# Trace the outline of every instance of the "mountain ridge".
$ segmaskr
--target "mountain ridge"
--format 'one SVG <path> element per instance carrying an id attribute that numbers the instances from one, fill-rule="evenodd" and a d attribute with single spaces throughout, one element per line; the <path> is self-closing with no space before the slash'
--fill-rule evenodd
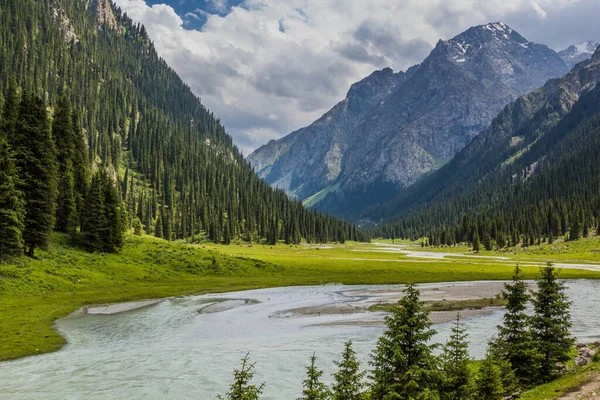
<path id="1" fill-rule="evenodd" d="M 597 206 L 597 174 L 592 171 L 594 162 L 593 150 L 597 148 L 600 135 L 600 46 L 591 59 L 582 62 L 562 78 L 550 80 L 541 88 L 519 98 L 505 107 L 492 122 L 489 128 L 483 131 L 449 163 L 409 188 L 391 203 L 368 210 L 364 216 L 374 222 L 385 216 L 390 222 L 376 231 L 378 235 L 393 237 L 428 235 L 440 228 L 455 235 L 457 241 L 472 241 L 473 229 L 479 229 L 478 237 L 485 235 L 506 245 L 506 236 L 510 236 L 511 244 L 515 245 L 522 241 L 527 245 L 544 237 L 563 235 L 570 230 L 593 227 L 600 221 Z M 554 222 L 557 218 L 563 221 L 559 230 Z M 461 223 L 469 226 L 460 228 Z"/>
<path id="2" fill-rule="evenodd" d="M 374 78 L 384 76 L 396 84 L 384 85 L 377 94 L 365 93 L 365 106 L 354 99 L 359 109 L 345 108 L 353 99 L 349 96 L 312 124 L 258 149 L 247 158 L 258 174 L 271 184 L 323 211 L 346 217 L 355 217 L 359 210 L 374 203 L 390 200 L 425 173 L 445 164 L 478 133 L 486 127 L 505 104 L 545 83 L 547 79 L 562 76 L 568 68 L 557 54 L 545 46 L 529 42 L 506 24 L 497 22 L 471 28 L 449 40 L 440 40 L 430 54 L 422 63 L 396 74 L 389 70 L 379 71 L 357 83 L 367 86 L 372 79 L 375 89 L 380 81 Z"/>

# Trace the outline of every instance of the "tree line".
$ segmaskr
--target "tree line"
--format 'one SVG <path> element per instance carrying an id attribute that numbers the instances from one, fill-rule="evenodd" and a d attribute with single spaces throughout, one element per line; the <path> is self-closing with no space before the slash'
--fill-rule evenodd
<path id="1" fill-rule="evenodd" d="M 541 269 L 536 292 L 530 295 L 518 265 L 511 283 L 505 284 L 504 296 L 508 301 L 502 325 L 498 326 L 497 336 L 489 343 L 485 358 L 474 369 L 468 350 L 468 333 L 458 313 L 449 339 L 441 349 L 441 354 L 435 355 L 440 346 L 430 342 L 436 333 L 420 298 L 420 293 L 416 285 L 409 285 L 404 291 L 404 296 L 385 320 L 386 330 L 380 338 L 369 362 L 370 370 L 362 370 L 351 341 L 345 343 L 340 360 L 334 362 L 337 368 L 330 386 L 322 382 L 323 371 L 318 368 L 315 354 L 311 356 L 302 385 L 302 396 L 297 400 L 389 400 L 393 399 L 462 400 L 500 400 L 536 385 L 552 381 L 565 372 L 564 363 L 569 360 L 574 341 L 569 332 L 571 327 L 570 302 L 565 292 L 565 285 L 558 280 L 558 271 L 550 264 Z M 252 383 L 255 367 L 247 355 L 242 361 L 242 368 L 234 370 L 234 380 L 227 394 L 218 398 L 225 400 L 259 400 L 266 383 L 256 385 Z M 526 312 L 529 301 L 533 307 L 533 315 Z M 368 372 L 369 380 L 364 379 Z"/>
<path id="2" fill-rule="evenodd" d="M 37 120 L 51 127 L 35 127 L 53 140 L 54 149 L 43 154 L 51 168 L 43 171 L 25 171 L 20 164 L 18 143 L 10 143 L 16 136 L 12 133 L 5 133 L 10 146 L 3 151 L 16 153 L 16 169 L 22 174 L 57 175 L 57 179 L 39 179 L 59 188 L 47 188 L 49 204 L 43 214 L 52 219 L 44 222 L 45 229 L 54 226 L 61 231 L 86 228 L 82 204 L 89 185 L 107 184 L 105 178 L 92 179 L 92 171 L 105 170 L 116 183 L 114 187 L 125 207 L 118 223 L 167 240 L 210 241 L 227 244 L 234 240 L 297 243 L 301 241 L 324 242 L 369 239 L 356 226 L 327 215 L 308 210 L 299 202 L 291 200 L 282 191 L 273 189 L 257 177 L 220 122 L 202 103 L 158 55 L 143 26 L 135 23 L 115 6 L 111 9 L 117 22 L 116 28 L 104 24 L 85 0 L 0 0 L 0 108 L 11 106 L 16 91 L 20 102 L 26 97 L 36 104 Z M 115 194 L 96 189 L 96 201 L 114 202 Z M 23 220 L 10 211 L 4 211 L 8 219 Z M 70 129 L 76 132 L 77 141 L 69 140 Z M 26 207 L 34 208 L 34 199 L 30 196 Z M 18 125 L 18 136 L 23 136 L 25 126 Z M 17 195 L 5 210 L 12 210 Z M 96 249 L 113 246 L 93 244 Z"/>

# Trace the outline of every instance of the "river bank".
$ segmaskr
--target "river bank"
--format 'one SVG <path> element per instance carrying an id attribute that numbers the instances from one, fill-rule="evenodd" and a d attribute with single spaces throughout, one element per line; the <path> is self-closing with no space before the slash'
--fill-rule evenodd
<path id="1" fill-rule="evenodd" d="M 227 292 L 260 288 L 337 283 L 350 284 L 387 284 L 510 279 L 516 263 L 474 259 L 464 260 L 431 260 L 411 259 L 401 254 L 365 253 L 357 260 L 347 260 L 358 254 L 352 250 L 367 248 L 374 245 L 349 243 L 342 245 L 314 246 L 241 246 L 190 245 L 163 241 L 146 236 L 127 236 L 125 246 L 120 254 L 91 254 L 72 246 L 67 235 L 55 234 L 52 251 L 40 252 L 37 259 L 22 258 L 15 265 L 0 265 L 0 330 L 4 334 L 0 341 L 0 361 L 55 351 L 64 346 L 65 341 L 53 328 L 55 320 L 65 317 L 81 307 L 197 294 Z M 600 278 L 600 271 L 565 269 L 560 276 L 567 278 Z M 535 264 L 522 267 L 526 277 L 533 280 L 539 270 Z"/>
<path id="2" fill-rule="evenodd" d="M 384 327 L 357 325 L 354 321 L 380 317 L 375 313 L 361 312 L 349 314 L 303 315 L 293 310 L 341 305 L 374 304 L 400 295 L 404 285 L 349 286 L 334 285 L 276 288 L 182 297 L 172 297 L 152 306 L 110 315 L 94 314 L 74 315 L 57 322 L 57 328 L 69 343 L 61 351 L 0 364 L 0 391 L 10 399 L 43 398 L 47 399 L 80 398 L 183 398 L 192 395 L 196 398 L 212 398 L 226 390 L 233 369 L 248 351 L 257 368 L 257 381 L 267 381 L 264 400 L 296 398 L 300 393 L 305 364 L 313 352 L 317 353 L 319 366 L 325 370 L 324 378 L 328 381 L 336 366 L 331 362 L 339 357 L 345 340 L 352 339 L 364 369 L 368 367 L 368 360 Z M 588 342 L 600 337 L 600 329 L 595 322 L 594 306 L 600 287 L 600 280 L 575 280 L 568 282 L 568 293 L 575 302 L 573 306 L 574 333 L 581 341 Z M 475 359 L 483 356 L 487 341 L 494 335 L 504 313 L 500 308 L 485 314 L 471 317 L 464 320 L 470 336 L 470 352 Z M 424 296 L 435 299 L 463 298 L 501 288 L 502 282 L 425 283 L 419 286 Z M 453 323 L 442 323 L 434 326 L 438 333 L 433 342 L 445 343 Z M 214 304 L 220 304 L 209 312 L 201 311 Z"/>

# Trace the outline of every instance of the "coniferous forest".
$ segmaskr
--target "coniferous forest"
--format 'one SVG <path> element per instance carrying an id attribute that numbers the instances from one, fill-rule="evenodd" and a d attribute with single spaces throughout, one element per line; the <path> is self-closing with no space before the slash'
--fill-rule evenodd
<path id="1" fill-rule="evenodd" d="M 490 129 L 483 132 L 452 161 L 407 189 L 397 200 L 371 211 L 371 217 L 377 219 L 387 215 L 390 221 L 374 228 L 373 233 L 376 237 L 424 239 L 424 244 L 434 246 L 470 243 L 474 250 L 551 243 L 557 239 L 574 240 L 600 232 L 600 90 L 597 85 L 599 57 L 595 55 L 593 60 L 580 64 L 563 79 L 549 82 L 545 87 L 510 105 L 494 120 Z M 576 102 L 565 100 L 572 94 L 566 89 L 574 80 L 590 86 Z"/>
<path id="2" fill-rule="evenodd" d="M 283 239 L 286 243 L 365 240 L 365 235 L 350 224 L 306 209 L 257 178 L 220 123 L 157 54 L 144 28 L 134 23 L 109 2 L 68 1 L 0 0 L 0 106 L 2 110 L 0 140 L 2 187 L 0 202 L 1 253 L 3 257 L 18 254 L 24 249 L 32 256 L 36 248 L 46 248 L 53 229 L 63 232 L 81 232 L 89 249 L 97 251 L 116 251 L 123 243 L 123 233 L 129 227 L 166 239 L 207 240 L 228 244 L 233 240 L 276 242 Z"/>

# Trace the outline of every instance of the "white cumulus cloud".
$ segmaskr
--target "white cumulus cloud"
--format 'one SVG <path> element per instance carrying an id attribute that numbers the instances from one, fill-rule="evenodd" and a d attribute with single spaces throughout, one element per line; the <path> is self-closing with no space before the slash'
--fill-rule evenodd
<path id="1" fill-rule="evenodd" d="M 506 22 L 529 39 L 555 47 L 600 38 L 600 7 L 595 0 L 264 0 L 246 0 L 239 6 L 233 7 L 226 16 L 210 15 L 202 30 L 186 30 L 182 19 L 170 6 L 163 4 L 148 6 L 144 0 L 114 0 L 131 18 L 144 24 L 159 53 L 180 75 L 203 101 L 223 122 L 245 154 L 271 139 L 280 137 L 312 122 L 344 97 L 350 85 L 368 75 L 374 70 L 389 66 L 398 71 L 421 62 L 440 38 L 447 39 L 474 25 L 500 20 Z M 228 7 L 228 0 L 210 0 L 213 11 L 223 13 Z M 570 21 L 560 21 L 562 15 L 570 16 Z M 564 30 L 560 36 L 555 33 L 558 28 Z"/>

